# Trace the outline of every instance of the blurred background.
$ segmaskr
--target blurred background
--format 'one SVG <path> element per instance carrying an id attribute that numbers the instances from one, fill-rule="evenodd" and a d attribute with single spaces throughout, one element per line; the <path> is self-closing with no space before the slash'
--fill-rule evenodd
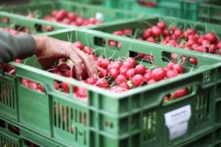
<path id="1" fill-rule="evenodd" d="M 0 0 L 0 5 L 9 5 L 22 4 L 29 3 L 30 0 Z"/>

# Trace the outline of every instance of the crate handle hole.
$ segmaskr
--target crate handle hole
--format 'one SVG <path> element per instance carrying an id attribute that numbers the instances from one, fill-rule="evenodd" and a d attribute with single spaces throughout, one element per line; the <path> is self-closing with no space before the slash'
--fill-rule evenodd
<path id="1" fill-rule="evenodd" d="M 6 122 L 4 120 L 0 119 L 0 127 L 5 128 L 6 128 Z"/>
<path id="2" fill-rule="evenodd" d="M 94 43 L 96 46 L 105 47 L 106 45 L 106 40 L 104 38 L 98 37 L 94 37 Z"/>
<path id="3" fill-rule="evenodd" d="M 9 24 L 10 20 L 8 17 L 2 17 L 1 21 L 6 24 Z"/>
<path id="4" fill-rule="evenodd" d="M 17 135 L 20 135 L 20 129 L 14 126 L 9 124 L 8 127 L 9 131 Z"/>
<path id="5" fill-rule="evenodd" d="M 39 32 L 42 32 L 44 30 L 44 26 L 40 24 L 36 24 L 34 25 L 35 31 Z"/>

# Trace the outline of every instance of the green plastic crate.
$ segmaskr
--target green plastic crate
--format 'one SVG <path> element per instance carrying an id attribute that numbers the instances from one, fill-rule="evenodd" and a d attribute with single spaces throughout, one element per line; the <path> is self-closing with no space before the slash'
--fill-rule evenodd
<path id="1" fill-rule="evenodd" d="M 109 22 L 118 21 L 124 19 L 135 18 L 144 17 L 144 16 L 148 17 L 148 14 L 143 13 L 129 12 L 131 11 L 113 9 L 109 9 L 101 6 L 89 5 L 73 2 L 66 2 L 62 1 L 64 2 L 56 2 L 32 3 L 24 5 L 20 5 L 5 7 L 0 10 L 5 11 L 12 13 L 20 14 L 23 15 L 27 15 L 29 11 L 33 12 L 37 12 L 41 13 L 41 17 L 39 17 L 39 19 L 43 19 L 45 15 L 47 15 L 51 13 L 54 9 L 65 9 L 70 12 L 75 12 L 79 15 L 84 17 L 87 18 L 95 17 L 98 13 L 102 16 L 104 22 Z"/>
<path id="2" fill-rule="evenodd" d="M 87 4 L 95 4 L 98 5 L 96 4 L 101 5 L 102 4 L 102 0 L 68 0 L 66 1 L 75 2 L 79 2 Z M 43 2 L 50 1 L 55 2 L 60 1 L 61 2 L 65 0 L 30 0 L 30 2 Z"/>
<path id="3" fill-rule="evenodd" d="M 151 27 L 152 25 L 156 25 L 157 23 L 158 22 L 162 20 L 163 21 L 167 24 L 167 27 L 175 25 L 179 28 L 184 30 L 188 28 L 195 28 L 196 31 L 200 33 L 204 33 L 215 32 L 218 37 L 220 38 L 221 36 L 221 26 L 216 24 L 211 24 L 200 22 L 184 20 L 185 19 L 180 19 L 172 17 L 155 17 L 154 15 L 154 17 L 135 19 L 131 19 L 123 22 L 114 22 L 97 26 L 91 26 L 90 29 L 111 34 L 115 31 L 127 29 L 131 29 L 132 31 L 132 35 L 130 36 L 123 36 L 129 38 L 132 40 L 136 40 L 137 42 L 141 42 L 141 41 L 133 38 L 135 38 L 142 37 L 144 30 Z M 219 58 L 221 57 L 218 55 L 210 54 L 212 57 L 213 55 Z M 150 42 L 143 41 L 142 42 L 149 43 Z M 171 48 L 175 48 L 171 46 Z M 166 45 L 161 45 L 164 46 Z"/>
<path id="4" fill-rule="evenodd" d="M 197 17 L 197 20 L 205 22 L 213 23 L 217 24 L 221 24 L 221 17 L 220 19 L 221 13 L 221 2 L 219 1 L 220 2 L 212 3 L 207 3 L 201 4 L 199 5 L 199 9 L 197 15 L 198 19 Z"/>
<path id="5" fill-rule="evenodd" d="M 47 136 L 42 136 L 37 133 L 38 132 L 33 132 L 21 126 L 6 119 L 0 118 L 0 147 L 40 147 L 55 147 L 62 146 L 62 145 L 54 140 L 53 141 L 46 137 Z"/>
<path id="6" fill-rule="evenodd" d="M 24 27 L 28 29 L 30 34 L 38 34 L 47 33 L 46 29 L 45 29 L 47 26 L 51 26 L 53 28 L 52 32 L 57 31 L 64 29 L 68 29 L 66 28 L 68 27 L 61 24 L 57 24 L 50 22 L 48 22 L 40 20 L 30 19 L 20 16 L 13 14 L 12 14 L 5 12 L 0 12 L 0 27 L 5 28 L 9 28 L 13 29 L 20 30 L 22 31 L 22 27 L 23 29 Z M 42 29 L 43 27 L 44 29 Z"/>
<path id="7" fill-rule="evenodd" d="M 169 47 L 165 47 L 155 44 L 147 44 L 143 42 L 138 42 L 121 37 L 106 34 L 91 30 L 79 31 L 70 30 L 58 33 L 50 33 L 49 36 L 66 41 L 72 36 L 71 40 L 72 42 L 77 40 L 81 41 L 85 44 L 97 49 L 96 52 L 99 55 L 105 55 L 114 59 L 128 55 L 132 56 L 137 52 L 148 54 L 155 56 L 154 64 L 158 66 L 165 66 L 169 61 L 164 59 L 165 55 L 170 60 L 170 53 L 175 53 L 180 57 L 184 55 L 187 57 L 196 57 L 198 60 L 198 66 L 192 66 L 187 62 L 183 65 L 187 73 L 175 78 L 167 80 L 151 85 L 140 87 L 121 94 L 113 94 L 109 91 L 88 85 L 87 84 L 56 75 L 36 68 L 12 62 L 10 63 L 16 67 L 16 76 L 2 75 L 0 77 L 1 84 L 5 84 L 13 86 L 8 103 L 4 103 L 0 104 L 0 116 L 11 120 L 41 135 L 46 136 L 61 143 L 65 146 L 102 147 L 132 147 L 136 146 L 140 147 L 145 146 L 169 146 L 173 147 L 183 145 L 198 138 L 198 136 L 208 133 L 215 129 L 217 124 L 221 124 L 220 114 L 221 104 L 221 67 L 220 60 L 212 56 L 195 52 L 179 50 L 175 50 Z M 186 134 L 175 139 L 169 140 L 169 130 L 165 123 L 164 114 L 184 106 L 191 108 L 192 115 L 188 121 L 188 128 Z M 72 87 L 69 94 L 65 94 L 54 89 L 54 80 L 68 82 L 71 86 L 76 85 L 87 89 L 89 100 L 85 102 L 73 96 Z M 193 92 L 183 98 L 168 104 L 162 104 L 165 95 L 177 89 L 193 85 Z M 45 88 L 45 93 L 34 91 L 22 85 L 21 78 L 27 78 L 42 84 Z M 122 45 L 122 49 L 113 48 L 108 46 L 108 40 L 118 40 Z M 70 119 L 61 124 L 62 118 L 54 111 L 59 112 L 59 106 L 65 109 L 63 116 L 68 115 Z M 149 119 L 145 121 L 145 115 L 156 114 L 156 119 Z M 149 67 L 153 64 L 147 61 L 144 64 Z M 16 109 L 10 106 L 12 99 Z M 152 126 L 147 130 L 142 127 Z M 74 132 L 70 131 L 70 125 L 74 130 Z"/>
<path id="8" fill-rule="evenodd" d="M 67 146 L 61 144 L 54 139 L 48 138 L 49 137 L 39 135 L 38 132 L 33 132 L 23 126 L 10 121 L 0 117 L 0 131 L 1 129 L 0 136 L 0 147 L 17 147 L 32 146 L 29 144 L 35 144 L 35 146 L 42 147 L 56 147 L 60 146 L 65 147 Z M 206 133 L 198 135 L 198 136 L 191 140 L 180 146 L 185 147 L 220 147 L 221 145 L 221 127 L 217 126 L 216 128 Z"/>
<path id="9" fill-rule="evenodd" d="M 114 8 L 133 11 L 136 12 L 144 12 L 150 14 L 158 14 L 161 16 L 170 16 L 184 19 L 197 21 L 201 21 L 220 24 L 221 23 L 219 15 L 220 13 L 220 4 L 219 0 L 199 0 L 195 1 L 175 0 L 105 0 L 103 1 L 106 8 Z"/>

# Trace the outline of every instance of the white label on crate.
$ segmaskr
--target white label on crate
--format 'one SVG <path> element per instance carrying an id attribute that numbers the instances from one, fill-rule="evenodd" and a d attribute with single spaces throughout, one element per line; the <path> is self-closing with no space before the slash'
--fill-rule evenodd
<path id="1" fill-rule="evenodd" d="M 190 119 L 191 113 L 191 109 L 190 105 L 189 105 L 182 107 L 172 111 L 168 112 L 164 114 L 166 124 L 169 130 L 170 138 L 170 140 L 174 139 L 183 135 L 186 133 L 188 126 L 188 120 Z"/>

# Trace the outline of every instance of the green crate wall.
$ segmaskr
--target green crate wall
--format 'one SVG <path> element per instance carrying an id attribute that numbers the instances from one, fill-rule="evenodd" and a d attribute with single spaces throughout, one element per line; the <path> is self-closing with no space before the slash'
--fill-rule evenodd
<path id="1" fill-rule="evenodd" d="M 68 2 L 64 1 L 62 2 L 58 2 L 54 3 L 50 2 L 36 3 L 32 3 L 24 5 L 10 6 L 2 8 L 2 11 L 24 15 L 27 15 L 30 11 L 32 12 L 41 14 L 41 18 L 40 16 L 39 19 L 43 19 L 45 15 L 47 15 L 51 13 L 53 9 L 65 9 L 69 11 L 76 12 L 77 14 L 86 18 L 94 17 L 97 13 L 101 13 L 103 16 L 104 22 L 108 22 L 119 21 L 125 19 L 133 18 L 146 17 L 144 16 L 148 17 L 148 14 L 143 13 L 131 12 L 126 10 L 110 9 L 100 6 L 82 4 L 80 3 Z"/>
<path id="2" fill-rule="evenodd" d="M 205 33 L 214 32 L 218 37 L 219 39 L 221 36 L 221 29 L 220 25 L 208 23 L 199 22 L 180 19 L 173 17 L 158 17 L 152 16 L 154 17 L 136 19 L 132 19 L 120 22 L 114 22 L 106 24 L 103 24 L 99 26 L 91 26 L 90 29 L 92 29 L 110 34 L 111 34 L 115 31 L 127 29 L 132 29 L 132 35 L 126 37 L 135 40 L 138 42 L 141 40 L 133 39 L 134 38 L 142 37 L 144 30 L 148 28 L 151 28 L 151 26 L 155 25 L 160 21 L 164 21 L 167 25 L 167 27 L 175 25 L 176 26 L 181 29 L 185 30 L 188 28 L 193 28 L 199 33 Z M 220 56 L 218 55 L 210 54 L 211 56 L 215 56 L 218 58 L 220 58 Z M 146 43 L 148 43 L 145 41 L 141 41 Z M 172 48 L 176 49 L 173 47 L 172 47 Z M 161 45 L 164 46 L 166 45 Z"/>
<path id="3" fill-rule="evenodd" d="M 221 124 L 221 120 L 219 114 L 221 107 L 221 69 L 220 60 L 211 56 L 189 51 L 178 50 L 174 50 L 169 47 L 163 47 L 156 44 L 138 42 L 125 38 L 111 35 L 91 30 L 83 31 L 76 31 L 70 30 L 57 33 L 49 33 L 48 36 L 67 41 L 72 35 L 71 42 L 78 40 L 85 44 L 97 49 L 96 53 L 99 55 L 105 54 L 113 59 L 128 55 L 128 52 L 140 52 L 158 57 L 166 56 L 172 52 L 176 53 L 180 58 L 183 54 L 187 57 L 196 57 L 198 60 L 198 65 L 194 67 L 188 63 L 183 64 L 186 74 L 148 86 L 140 87 L 121 94 L 114 95 L 106 90 L 91 86 L 81 82 L 63 77 L 32 67 L 12 62 L 10 63 L 16 67 L 16 76 L 1 75 L 1 84 L 13 84 L 14 95 L 10 95 L 10 99 L 15 99 L 14 104 L 17 106 L 15 114 L 16 118 L 11 118 L 11 112 L 0 107 L 0 115 L 22 125 L 31 130 L 37 132 L 41 135 L 50 137 L 51 139 L 56 140 L 66 146 L 105 147 L 115 147 L 152 146 L 169 146 L 174 147 L 196 139 L 198 136 L 211 131 L 216 128 L 216 124 Z M 190 105 L 192 114 L 188 122 L 187 134 L 173 140 L 169 140 L 169 133 L 164 121 L 164 113 L 171 111 L 186 105 Z M 71 89 L 69 94 L 59 92 L 54 89 L 54 80 L 66 82 L 73 86 L 77 86 L 88 89 L 88 102 L 80 100 L 74 96 Z M 191 84 L 194 88 L 192 93 L 183 98 L 168 104 L 163 104 L 162 102 L 165 95 L 179 88 L 190 86 Z M 37 92 L 21 85 L 21 78 L 28 78 L 41 84 L 46 88 L 44 93 Z M 122 49 L 113 48 L 108 46 L 108 40 L 117 40 L 122 43 Z M 64 112 L 70 119 L 61 124 L 62 118 L 55 112 L 61 111 L 61 106 L 67 111 Z M 169 62 L 159 58 L 155 58 L 154 63 L 159 66 L 164 66 Z M 156 114 L 156 119 L 151 119 L 150 122 L 143 122 L 144 115 Z M 153 127 L 146 134 L 143 126 L 147 123 Z M 143 62 L 147 66 L 152 66 L 151 62 Z M 70 131 L 70 127 L 74 128 L 74 132 Z M 9 109 L 12 107 L 3 104 Z M 81 119 L 85 118 L 86 122 Z M 102 40 L 105 40 L 105 45 Z"/>
<path id="4" fill-rule="evenodd" d="M 40 135 L 36 132 L 33 132 L 24 127 L 17 124 L 12 121 L 10 121 L 6 119 L 0 118 L 0 147 L 29 147 L 33 146 L 40 147 L 55 147 L 62 146 L 61 144 L 54 140 L 51 140 L 45 136 Z M 32 145 L 30 144 L 31 142 L 32 144 Z M 36 145 L 33 145 L 34 144 Z"/>
<path id="5" fill-rule="evenodd" d="M 78 2 L 88 4 L 95 4 L 98 5 L 96 4 L 101 5 L 102 4 L 102 0 L 68 0 L 66 1 L 74 2 Z M 30 2 L 45 2 L 50 1 L 54 2 L 58 1 L 62 2 L 64 0 L 30 0 Z"/>
<path id="6" fill-rule="evenodd" d="M 217 0 L 202 0 L 191 2 L 192 1 L 176 0 L 165 0 L 167 1 L 161 0 L 151 0 L 156 4 L 155 7 L 148 7 L 140 5 L 139 4 L 136 0 L 105 0 L 104 3 L 105 7 L 110 8 L 115 8 L 133 11 L 136 12 L 144 12 L 150 14 L 157 14 L 161 16 L 169 16 L 186 19 L 189 20 L 206 22 L 219 24 L 221 23 L 220 18 L 220 13 L 221 3 Z M 143 0 L 139 0 L 142 2 L 147 2 L 148 1 Z M 150 2 L 152 1 L 147 0 Z"/>
<path id="7" fill-rule="evenodd" d="M 38 132 L 33 132 L 24 126 L 15 123 L 0 117 L 0 131 L 1 129 L 0 136 L 0 147 L 6 147 L 10 146 L 15 147 L 23 147 L 28 145 L 31 146 L 30 143 L 35 144 L 35 146 L 44 147 L 49 147 L 47 146 L 53 147 L 57 147 L 59 146 L 66 147 L 66 146 L 59 143 L 56 140 L 39 135 Z M 206 133 L 202 134 L 199 135 L 190 141 L 186 142 L 184 142 L 186 143 L 179 146 L 181 147 L 198 147 L 211 146 L 220 147 L 221 145 L 221 140 L 220 142 L 221 136 L 221 127 L 217 126 L 216 128 Z"/>
<path id="8" fill-rule="evenodd" d="M 0 12 L 0 27 L 7 28 L 16 29 L 20 30 L 18 29 L 25 27 L 30 30 L 30 34 L 38 34 L 47 33 L 47 32 L 45 28 L 48 26 L 50 26 L 54 29 L 51 31 L 56 31 L 64 29 L 67 29 L 67 26 L 61 24 L 57 24 L 50 22 L 48 22 L 40 20 L 31 19 L 31 20 L 27 18 L 22 17 L 14 14 L 12 14 L 5 12 Z M 6 19 L 7 19 L 7 22 L 3 21 Z M 42 29 L 43 27 L 44 29 Z"/>

